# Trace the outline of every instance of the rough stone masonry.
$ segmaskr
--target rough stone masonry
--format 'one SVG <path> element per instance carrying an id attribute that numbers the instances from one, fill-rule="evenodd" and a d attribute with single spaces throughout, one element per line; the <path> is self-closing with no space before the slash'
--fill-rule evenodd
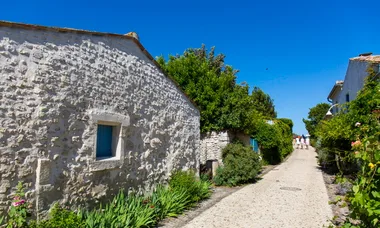
<path id="1" fill-rule="evenodd" d="M 22 181 L 27 187 L 27 198 L 32 204 L 37 215 L 43 215 L 53 202 L 58 202 L 72 206 L 91 206 L 99 202 L 108 200 L 121 189 L 143 192 L 149 191 L 157 184 L 166 181 L 172 169 L 198 169 L 200 137 L 199 125 L 200 117 L 199 111 L 181 91 L 172 80 L 161 71 L 157 64 L 136 39 L 126 36 L 67 29 L 52 28 L 4 22 L 0 22 L 0 210 L 0 214 L 6 212 L 10 205 L 17 181 Z M 96 157 L 98 124 L 109 125 L 112 129 L 112 157 L 105 159 Z"/>

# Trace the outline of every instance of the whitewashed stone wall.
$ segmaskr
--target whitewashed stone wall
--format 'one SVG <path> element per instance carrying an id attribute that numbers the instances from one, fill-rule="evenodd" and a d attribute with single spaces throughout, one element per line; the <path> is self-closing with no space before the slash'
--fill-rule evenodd
<path id="1" fill-rule="evenodd" d="M 201 135 L 201 151 L 200 160 L 201 164 L 205 164 L 207 160 L 218 160 L 218 162 L 222 163 L 222 149 L 230 143 L 234 141 L 234 139 L 238 139 L 243 142 L 244 145 L 250 145 L 250 136 L 239 132 L 236 133 L 231 131 L 225 131 L 217 132 L 213 131 L 213 132 L 206 133 Z"/>
<path id="2" fill-rule="evenodd" d="M 198 169 L 200 156 L 199 112 L 182 92 L 156 66 L 131 39 L 121 37 L 101 36 L 79 33 L 36 30 L 4 27 L 0 27 L 0 206 L 0 214 L 9 208 L 12 193 L 18 181 L 23 181 L 27 186 L 27 196 L 32 202 L 38 214 L 45 212 L 55 200 L 68 205 L 83 205 L 90 206 L 97 202 L 107 200 L 121 189 L 141 191 L 148 191 L 155 185 L 166 180 L 172 169 Z M 120 146 L 121 156 L 105 161 L 96 161 L 95 149 L 97 122 L 110 120 L 121 123 Z"/>
<path id="3" fill-rule="evenodd" d="M 365 78 L 369 75 L 368 74 L 367 70 L 370 65 L 376 71 L 374 72 L 379 72 L 379 60 L 373 63 L 365 58 L 367 57 L 358 57 L 350 59 L 344 80 L 343 86 L 336 98 L 337 99 L 337 103 L 342 104 L 346 103 L 346 97 L 348 94 L 349 101 L 355 100 L 358 93 L 363 87 L 365 82 Z M 371 55 L 368 58 L 370 59 Z"/>

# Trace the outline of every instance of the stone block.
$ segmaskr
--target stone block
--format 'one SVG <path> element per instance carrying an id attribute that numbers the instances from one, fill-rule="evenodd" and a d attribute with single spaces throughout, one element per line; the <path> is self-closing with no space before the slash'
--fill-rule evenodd
<path id="1" fill-rule="evenodd" d="M 51 161 L 47 159 L 39 159 L 37 164 L 36 177 L 37 175 L 36 185 L 41 185 L 50 184 Z"/>

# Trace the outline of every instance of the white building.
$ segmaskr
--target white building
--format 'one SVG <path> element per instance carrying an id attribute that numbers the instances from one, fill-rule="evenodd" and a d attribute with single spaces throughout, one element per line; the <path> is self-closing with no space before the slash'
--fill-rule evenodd
<path id="1" fill-rule="evenodd" d="M 56 28 L 7 22 L 0 21 L 0 215 L 8 210 L 17 181 L 22 181 L 26 187 L 26 197 L 38 214 L 44 214 L 55 201 L 65 205 L 76 206 L 80 205 L 91 206 L 98 202 L 107 202 L 120 190 L 149 191 L 156 185 L 167 180 L 172 170 L 183 169 L 199 169 L 200 151 L 200 112 L 172 79 L 161 70 L 158 64 L 137 39 L 136 34 L 120 35 L 63 28 Z"/>
<path id="2" fill-rule="evenodd" d="M 376 72 L 380 72 L 380 55 L 372 55 L 372 53 L 366 53 L 364 54 L 360 54 L 358 57 L 350 58 L 344 81 L 337 81 L 334 85 L 327 98 L 328 101 L 333 104 L 343 104 L 350 101 L 355 99 L 360 89 L 364 87 L 365 79 L 368 75 L 367 71 L 368 67 L 372 67 Z M 339 111 L 339 106 L 335 106 L 330 112 L 335 113 Z"/>

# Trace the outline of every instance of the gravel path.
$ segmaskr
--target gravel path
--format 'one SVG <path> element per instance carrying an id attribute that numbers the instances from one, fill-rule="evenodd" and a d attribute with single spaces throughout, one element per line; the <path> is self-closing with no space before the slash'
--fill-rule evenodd
<path id="1" fill-rule="evenodd" d="M 292 228 L 297 227 L 312 228 L 316 227 L 320 228 L 329 222 L 327 221 L 333 217 L 332 209 L 328 203 L 329 199 L 327 193 L 322 174 L 317 165 L 315 150 L 311 148 L 308 150 L 295 150 L 288 160 L 271 171 L 267 174 L 257 183 L 245 187 L 233 193 L 199 215 L 184 226 L 185 228 L 216 227 L 221 228 L 225 227 L 274 228 Z"/>

